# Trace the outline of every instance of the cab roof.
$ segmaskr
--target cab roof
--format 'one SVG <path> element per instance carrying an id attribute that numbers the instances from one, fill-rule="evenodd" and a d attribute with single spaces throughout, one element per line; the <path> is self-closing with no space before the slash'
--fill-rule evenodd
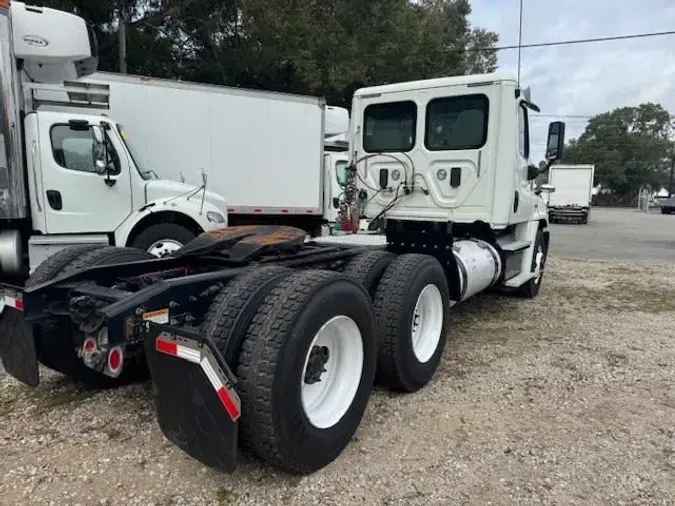
<path id="1" fill-rule="evenodd" d="M 358 89 L 355 93 L 354 97 L 362 97 L 375 94 L 379 94 L 444 87 L 468 85 L 478 86 L 482 84 L 491 84 L 497 82 L 509 82 L 517 85 L 517 79 L 510 74 L 501 72 L 495 72 L 493 73 L 468 75 L 454 76 L 389 84 Z"/>

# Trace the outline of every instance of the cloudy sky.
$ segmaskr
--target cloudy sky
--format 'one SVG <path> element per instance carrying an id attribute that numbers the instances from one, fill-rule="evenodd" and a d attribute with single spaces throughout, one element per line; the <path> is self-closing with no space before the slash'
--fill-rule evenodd
<path id="1" fill-rule="evenodd" d="M 591 116 L 617 107 L 637 105 L 649 101 L 659 103 L 675 114 L 675 35 L 657 37 L 542 48 L 523 49 L 521 56 L 521 81 L 524 86 L 531 85 L 532 100 L 541 107 L 541 114 Z M 523 44 L 675 30 L 675 0 L 523 0 Z M 472 10 L 471 24 L 498 32 L 500 39 L 499 45 L 518 45 L 519 0 L 471 0 Z M 567 138 L 577 137 L 583 131 L 586 121 L 582 118 L 560 118 L 542 117 L 532 121 L 533 162 L 537 162 L 543 155 L 548 122 L 560 119 L 567 123 Z M 515 73 L 517 69 L 517 50 L 506 50 L 499 53 L 499 69 Z"/>

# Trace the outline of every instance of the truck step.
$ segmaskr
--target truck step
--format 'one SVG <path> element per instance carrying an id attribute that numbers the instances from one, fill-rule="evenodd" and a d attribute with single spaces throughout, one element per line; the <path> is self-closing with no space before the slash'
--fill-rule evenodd
<path id="1" fill-rule="evenodd" d="M 525 250 L 531 246 L 531 241 L 515 241 L 513 242 L 504 244 L 500 244 L 501 249 L 506 252 L 513 253 Z"/>
<path id="2" fill-rule="evenodd" d="M 337 235 L 318 237 L 308 239 L 307 242 L 313 241 L 314 242 L 326 244 L 340 244 L 362 246 L 383 246 L 387 245 L 387 239 L 385 234 L 368 234 L 364 233 L 362 234 L 353 234 Z"/>
<path id="3" fill-rule="evenodd" d="M 527 282 L 535 276 L 532 272 L 524 272 L 510 279 L 504 283 L 504 286 L 511 288 L 517 288 Z"/>

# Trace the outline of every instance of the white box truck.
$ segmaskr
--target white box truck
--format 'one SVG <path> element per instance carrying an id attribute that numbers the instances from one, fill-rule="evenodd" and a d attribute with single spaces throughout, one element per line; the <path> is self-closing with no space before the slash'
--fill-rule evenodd
<path id="1" fill-rule="evenodd" d="M 0 274 L 3 280 L 10 278 L 24 279 L 43 260 L 66 246 L 100 244 L 112 246 L 132 246 L 140 251 L 140 258 L 146 258 L 146 252 L 160 256 L 179 248 L 200 233 L 227 224 L 226 200 L 198 185 L 158 180 L 138 162 L 132 139 L 126 134 L 125 125 L 112 115 L 105 115 L 110 90 L 104 85 L 88 85 L 76 80 L 95 71 L 98 63 L 95 37 L 81 17 L 54 9 L 30 6 L 20 2 L 0 2 Z M 160 152 L 172 147 L 160 141 L 153 149 Z"/>
<path id="2" fill-rule="evenodd" d="M 334 223 L 339 217 L 332 201 L 341 191 L 336 179 L 336 167 L 347 164 L 347 142 L 335 140 L 349 128 L 349 115 L 346 109 L 327 106 L 323 99 L 316 97 L 236 88 L 105 72 L 98 72 L 82 79 L 87 82 L 105 84 L 110 87 L 110 110 L 112 115 L 126 125 L 132 136 L 142 162 L 162 178 L 200 183 L 202 170 L 207 174 L 207 188 L 224 196 L 228 202 L 228 222 L 233 225 L 272 223 L 294 225 L 316 234 L 324 224 Z"/>
<path id="3" fill-rule="evenodd" d="M 550 221 L 554 223 L 559 222 L 569 222 L 587 224 L 590 218 L 594 176 L 594 164 L 583 164 L 567 165 L 561 164 L 550 166 L 548 178 L 549 184 L 555 187 L 555 191 L 550 196 L 548 205 Z"/>

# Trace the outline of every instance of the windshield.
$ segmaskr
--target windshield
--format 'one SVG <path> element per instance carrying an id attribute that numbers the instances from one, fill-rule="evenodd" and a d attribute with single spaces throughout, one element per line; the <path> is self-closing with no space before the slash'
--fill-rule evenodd
<path id="1" fill-rule="evenodd" d="M 126 130 L 121 124 L 117 124 L 118 130 L 128 152 L 131 157 L 133 162 L 142 178 L 145 180 L 160 179 L 155 172 L 151 170 L 146 170 L 143 163 L 140 154 L 136 150 L 134 146 L 130 141 L 128 132 Z"/>

